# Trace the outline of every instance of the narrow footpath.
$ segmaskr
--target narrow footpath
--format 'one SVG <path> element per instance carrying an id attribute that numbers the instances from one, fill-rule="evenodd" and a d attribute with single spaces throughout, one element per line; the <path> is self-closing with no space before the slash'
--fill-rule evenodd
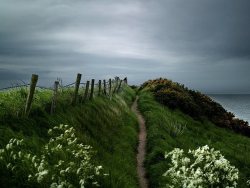
<path id="1" fill-rule="evenodd" d="M 146 153 L 146 139 L 147 135 L 146 130 L 145 121 L 143 117 L 139 111 L 137 102 L 138 100 L 138 95 L 131 108 L 132 110 L 136 115 L 138 119 L 139 125 L 139 136 L 138 134 L 139 144 L 137 150 L 137 172 L 139 179 L 140 188 L 148 188 L 148 181 L 146 177 L 146 171 L 144 166 L 144 162 Z"/>

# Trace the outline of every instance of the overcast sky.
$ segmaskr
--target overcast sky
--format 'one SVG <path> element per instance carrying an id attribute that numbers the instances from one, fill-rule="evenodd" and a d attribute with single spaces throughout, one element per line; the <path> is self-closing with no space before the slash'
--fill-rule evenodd
<path id="1" fill-rule="evenodd" d="M 39 85 L 51 85 L 57 77 L 61 77 L 65 83 L 73 82 L 77 72 L 83 73 L 83 80 L 92 78 L 101 79 L 117 76 L 123 77 L 127 76 L 130 84 L 140 84 L 146 80 L 161 77 L 165 77 L 184 84 L 188 87 L 208 93 L 250 93 L 250 1 L 246 0 L 126 0 L 25 0 L 0 0 L 0 87 L 7 86 L 21 80 L 28 81 L 32 73 L 39 74 Z"/>

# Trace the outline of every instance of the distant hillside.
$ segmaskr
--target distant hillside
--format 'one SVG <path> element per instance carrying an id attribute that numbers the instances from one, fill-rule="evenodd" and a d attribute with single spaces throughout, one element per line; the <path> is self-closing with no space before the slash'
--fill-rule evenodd
<path id="1" fill-rule="evenodd" d="M 162 104 L 167 106 L 172 109 L 178 109 L 196 119 L 201 120 L 207 119 L 209 120 L 218 126 L 228 128 L 233 130 L 238 133 L 240 133 L 249 137 L 250 137 L 250 126 L 248 126 L 248 122 L 235 118 L 234 114 L 225 110 L 220 104 L 214 101 L 209 97 L 197 91 L 191 90 L 181 84 L 171 81 L 171 80 L 159 78 L 160 79 L 150 80 L 143 84 L 140 89 L 144 89 L 149 90 L 154 94 L 156 100 Z"/>

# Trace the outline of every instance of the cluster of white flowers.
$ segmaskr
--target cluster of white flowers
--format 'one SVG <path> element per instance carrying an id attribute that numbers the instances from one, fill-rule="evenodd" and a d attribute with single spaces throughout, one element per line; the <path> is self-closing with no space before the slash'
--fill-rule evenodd
<path id="1" fill-rule="evenodd" d="M 22 151 L 22 147 L 24 146 L 23 140 L 11 139 L 4 149 L 0 149 L 0 160 L 5 162 L 7 168 L 15 173 L 15 169 L 25 166 L 26 172 L 28 168 L 27 180 L 31 182 L 49 186 L 53 188 L 56 187 L 85 187 L 86 185 L 97 186 L 99 185 L 98 178 L 103 175 L 102 170 L 102 166 L 95 166 L 92 161 L 93 155 L 92 147 L 78 142 L 75 129 L 66 125 L 61 125 L 49 130 L 48 133 L 51 137 L 49 141 L 44 147 L 40 156 L 34 155 L 28 152 Z"/>
<path id="2" fill-rule="evenodd" d="M 239 177 L 239 173 L 238 169 L 231 165 L 229 161 L 225 159 L 223 155 L 218 151 L 217 151 L 212 148 L 210 149 L 207 145 L 194 150 L 189 150 L 188 154 L 185 157 L 183 149 L 176 148 L 169 153 L 165 155 L 165 158 L 171 158 L 171 163 L 170 168 L 162 175 L 166 177 L 170 183 L 165 186 L 167 187 L 182 187 L 186 188 L 205 187 L 222 187 L 233 188 L 237 186 L 237 181 Z"/>
<path id="3" fill-rule="evenodd" d="M 248 181 L 246 182 L 249 187 L 250 187 L 250 180 L 246 180 Z"/>
<path id="4" fill-rule="evenodd" d="M 16 165 L 20 162 L 19 161 L 21 162 L 26 159 L 28 159 L 30 158 L 30 154 L 25 153 L 18 149 L 20 148 L 24 145 L 23 140 L 19 140 L 19 139 L 12 138 L 6 146 L 5 148 L 1 149 L 0 150 L 0 160 L 6 164 L 7 169 L 12 170 L 12 171 L 16 170 L 18 166 Z M 21 161 L 19 160 L 22 159 Z"/>

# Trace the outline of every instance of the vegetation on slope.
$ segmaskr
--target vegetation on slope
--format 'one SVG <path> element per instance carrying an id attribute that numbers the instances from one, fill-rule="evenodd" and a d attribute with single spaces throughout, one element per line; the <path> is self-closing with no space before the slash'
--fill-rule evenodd
<path id="1" fill-rule="evenodd" d="M 151 187 L 164 187 L 168 181 L 163 175 L 170 166 L 170 161 L 165 159 L 164 156 L 165 152 L 169 152 L 176 148 L 182 148 L 186 153 L 190 149 L 195 149 L 201 146 L 207 145 L 221 151 L 225 158 L 229 160 L 232 165 L 239 169 L 239 176 L 238 187 L 247 188 L 246 181 L 250 179 L 250 139 L 239 134 L 235 134 L 232 130 L 226 129 L 216 126 L 208 120 L 203 122 L 195 120 L 189 116 L 178 110 L 173 110 L 156 102 L 151 92 L 141 91 L 139 101 L 139 108 L 144 116 L 146 121 L 147 131 L 147 155 L 145 164 L 146 166 Z"/>
<path id="2" fill-rule="evenodd" d="M 19 87 L 6 90 L 0 92 L 0 118 L 22 117 L 24 114 L 26 101 L 29 91 L 29 87 L 25 86 L 23 87 Z M 37 87 L 34 94 L 34 98 L 32 104 L 31 112 L 31 116 L 36 115 L 42 113 L 50 113 L 51 109 L 51 104 L 53 96 L 53 90 L 49 89 L 41 88 Z M 60 87 L 57 93 L 56 102 L 56 110 L 66 109 L 71 106 L 75 88 L 73 87 Z M 83 102 L 83 95 L 86 89 L 80 86 L 78 93 L 77 100 L 78 104 Z M 98 91 L 96 87 L 93 94 L 97 95 Z M 88 91 L 88 99 L 90 96 L 90 91 Z"/>
<path id="3" fill-rule="evenodd" d="M 11 138 L 23 139 L 27 144 L 27 150 L 31 151 L 35 154 L 39 154 L 42 147 L 48 142 L 49 138 L 47 133 L 49 129 L 62 124 L 66 124 L 73 127 L 76 131 L 78 139 L 83 144 L 91 145 L 96 152 L 94 163 L 103 165 L 104 173 L 110 174 L 102 179 L 101 187 L 138 187 L 136 168 L 136 161 L 135 157 L 137 142 L 137 121 L 135 116 L 129 109 L 135 94 L 130 88 L 126 88 L 121 92 L 110 99 L 101 97 L 97 97 L 92 101 L 87 101 L 83 104 L 74 107 L 67 104 L 67 106 L 60 105 L 55 114 L 49 115 L 46 110 L 46 106 L 37 103 L 29 118 L 10 113 L 14 109 L 10 109 L 9 114 L 2 108 L 2 114 L 0 121 L 0 148 L 4 148 Z M 5 164 L 0 163 L 0 183 L 2 187 L 39 187 L 39 185 L 27 185 L 27 181 L 22 177 L 15 177 L 13 173 L 7 169 Z M 46 99 L 46 92 L 39 91 L 41 98 Z M 1 104 L 6 106 L 6 100 Z M 46 104 L 49 100 L 42 100 Z M 20 93 L 16 94 L 20 99 Z M 9 103 L 13 106 L 16 104 Z M 17 100 L 14 96 L 13 99 Z"/>
<path id="4" fill-rule="evenodd" d="M 154 80 L 150 80 L 146 82 L 142 85 L 142 88 L 152 91 L 154 95 L 156 100 L 162 104 L 167 106 L 172 109 L 178 109 L 196 119 L 200 119 L 201 120 L 205 118 L 209 120 L 215 124 L 221 127 L 225 127 L 250 137 L 250 126 L 248 126 L 248 122 L 235 118 L 233 113 L 228 112 L 219 104 L 214 101 L 209 97 L 197 91 L 194 91 L 187 88 L 185 86 L 167 79 L 160 79 L 162 78 Z"/>

